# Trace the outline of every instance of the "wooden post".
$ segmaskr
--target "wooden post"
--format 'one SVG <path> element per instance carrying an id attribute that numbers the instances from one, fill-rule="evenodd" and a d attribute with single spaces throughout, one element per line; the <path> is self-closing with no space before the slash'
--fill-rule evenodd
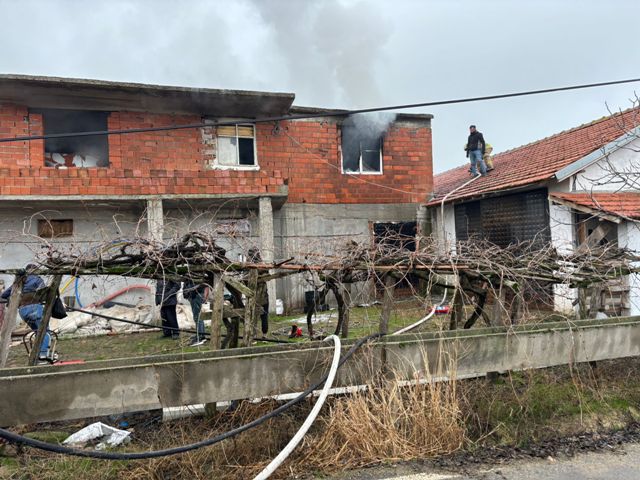
<path id="1" fill-rule="evenodd" d="M 5 367 L 8 356 L 12 332 L 15 327 L 19 307 L 22 294 L 22 289 L 26 280 L 26 275 L 17 275 L 13 284 L 8 306 L 5 310 L 4 320 L 0 329 L 0 369 Z"/>
<path id="2" fill-rule="evenodd" d="M 388 332 L 388 324 L 393 306 L 395 285 L 396 281 L 391 275 L 386 275 L 385 279 L 385 283 L 383 299 L 383 303 L 379 327 L 379 333 L 386 335 Z"/>
<path id="3" fill-rule="evenodd" d="M 449 329 L 453 330 L 457 329 L 460 322 L 464 315 L 464 308 L 463 301 L 462 290 L 460 286 L 458 286 L 455 291 L 455 293 L 452 302 L 452 306 L 450 316 L 450 324 Z"/>
<path id="4" fill-rule="evenodd" d="M 244 346 L 251 346 L 256 330 L 257 317 L 256 313 L 258 282 L 258 269 L 252 269 L 249 273 L 248 286 L 252 293 L 249 297 L 247 294 L 247 302 L 245 306 L 244 325 Z"/>
<path id="5" fill-rule="evenodd" d="M 590 301 L 589 314 L 589 318 L 596 318 L 596 316 L 602 306 L 602 300 L 603 284 L 599 283 L 593 285 L 590 290 L 590 294 L 591 296 Z"/>
<path id="6" fill-rule="evenodd" d="M 224 284 L 220 275 L 212 275 L 212 290 L 211 313 L 211 340 L 210 349 L 217 350 L 221 348 L 221 326 L 223 322 L 224 294 Z"/>
<path id="7" fill-rule="evenodd" d="M 331 288 L 337 301 L 338 307 L 338 320 L 334 334 L 336 335 L 341 334 L 343 338 L 348 338 L 349 318 L 349 306 L 350 304 L 349 293 L 343 282 L 337 281 L 331 283 Z"/>
<path id="8" fill-rule="evenodd" d="M 58 290 L 60 286 L 62 275 L 54 275 L 49 286 L 49 291 L 47 295 L 43 316 L 36 335 L 33 347 L 30 354 L 29 365 L 37 365 L 38 361 L 39 353 L 45 334 L 47 331 L 54 303 L 59 294 Z"/>
<path id="9" fill-rule="evenodd" d="M 342 298 L 342 333 L 342 337 L 347 338 L 349 333 L 350 309 L 350 293 L 345 284 L 339 282 L 338 287 L 339 291 Z"/>
<path id="10" fill-rule="evenodd" d="M 503 326 L 503 314 L 505 310 L 506 290 L 501 283 L 498 287 L 498 292 L 494 291 L 494 300 L 492 319 L 492 326 Z M 495 296 L 495 293 L 499 294 Z"/>

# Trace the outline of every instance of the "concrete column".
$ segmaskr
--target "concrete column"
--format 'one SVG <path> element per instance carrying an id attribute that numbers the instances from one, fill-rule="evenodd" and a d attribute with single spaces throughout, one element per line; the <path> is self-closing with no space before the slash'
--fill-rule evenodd
<path id="1" fill-rule="evenodd" d="M 274 237 L 273 214 L 272 203 L 270 197 L 259 197 L 259 223 L 260 249 L 262 260 L 266 263 L 270 263 L 274 261 Z M 269 312 L 275 311 L 276 289 L 276 283 L 273 279 L 272 281 L 267 282 L 267 289 L 269 297 Z"/>
<path id="2" fill-rule="evenodd" d="M 161 242 L 163 238 L 164 227 L 163 214 L 163 206 L 162 199 L 159 198 L 155 199 L 151 199 L 147 200 L 147 216 L 148 236 L 153 240 Z"/>
<path id="3" fill-rule="evenodd" d="M 432 232 L 432 229 L 429 212 L 426 205 L 419 205 L 417 209 L 416 222 L 417 222 L 416 241 L 417 239 L 418 248 L 423 244 L 424 238 L 429 236 Z"/>

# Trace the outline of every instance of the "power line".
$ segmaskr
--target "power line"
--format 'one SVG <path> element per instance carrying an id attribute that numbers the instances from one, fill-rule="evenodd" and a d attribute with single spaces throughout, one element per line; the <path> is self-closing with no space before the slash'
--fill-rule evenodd
<path id="1" fill-rule="evenodd" d="M 356 114 L 409 109 L 423 107 L 457 104 L 543 94 L 557 92 L 583 89 L 640 82 L 640 78 L 576 85 L 493 95 L 408 104 L 361 109 L 329 111 L 325 112 L 293 115 L 285 115 L 259 118 L 250 120 L 250 123 L 263 123 L 328 117 L 345 116 Z M 233 121 L 218 121 L 202 123 L 174 125 L 172 126 L 109 130 L 52 134 L 4 138 L 0 138 L 0 143 L 41 140 L 60 138 L 106 135 L 144 133 L 221 126 L 229 126 L 248 121 L 246 118 Z"/>

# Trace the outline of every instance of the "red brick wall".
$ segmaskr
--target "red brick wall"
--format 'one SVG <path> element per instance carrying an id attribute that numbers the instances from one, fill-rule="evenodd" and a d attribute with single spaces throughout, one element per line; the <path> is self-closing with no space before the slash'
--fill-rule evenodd
<path id="1" fill-rule="evenodd" d="M 332 122 L 303 122 L 297 121 L 285 126 L 285 132 L 270 141 L 270 154 L 285 160 L 288 167 L 286 171 L 289 187 L 289 202 L 296 203 L 407 203 L 424 202 L 433 189 L 431 129 L 423 127 L 393 126 L 387 134 L 383 146 L 383 175 L 341 174 L 340 131 L 338 125 Z"/>
<path id="2" fill-rule="evenodd" d="M 0 195 L 79 195 L 216 194 L 235 193 L 254 194 L 277 193 L 284 184 L 289 186 L 289 202 L 330 203 L 401 203 L 425 201 L 432 188 L 431 132 L 429 128 L 395 127 L 389 132 L 384 144 L 383 175 L 343 175 L 340 170 L 339 129 L 335 122 L 282 122 L 278 131 L 270 124 L 256 125 L 259 171 L 219 170 L 210 168 L 211 146 L 204 142 L 202 129 L 192 129 L 109 136 L 110 167 L 59 169 L 44 167 L 44 141 L 0 143 Z M 3 104 L 0 108 L 0 137 L 42 134 L 42 115 L 28 113 L 27 108 Z M 108 129 L 140 128 L 202 122 L 200 117 L 128 112 L 114 112 L 109 116 Z"/>

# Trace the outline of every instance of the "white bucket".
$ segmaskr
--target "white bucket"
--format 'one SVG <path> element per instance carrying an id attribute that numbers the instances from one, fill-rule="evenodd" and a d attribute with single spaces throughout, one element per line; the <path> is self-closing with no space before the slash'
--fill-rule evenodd
<path id="1" fill-rule="evenodd" d="M 283 315 L 284 311 L 284 305 L 282 300 L 280 299 L 276 299 L 275 310 L 277 315 Z"/>

